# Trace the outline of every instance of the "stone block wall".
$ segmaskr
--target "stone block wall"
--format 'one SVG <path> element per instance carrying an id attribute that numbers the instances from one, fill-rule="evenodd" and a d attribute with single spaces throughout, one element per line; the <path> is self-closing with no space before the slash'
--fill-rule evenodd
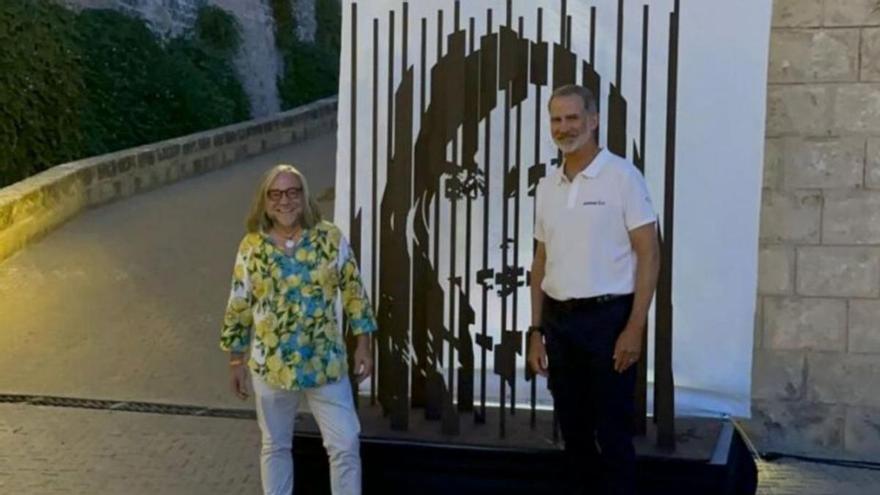
<path id="1" fill-rule="evenodd" d="M 333 97 L 265 118 L 60 165 L 8 187 L 0 189 L 0 261 L 64 222 L 86 208 L 103 204 L 226 166 L 245 158 L 262 154 L 272 149 L 298 142 L 332 131 L 336 128 L 337 100 Z"/>
<path id="2" fill-rule="evenodd" d="M 775 0 L 770 49 L 763 203 L 761 216 L 758 307 L 753 374 L 753 418 L 747 425 L 761 449 L 880 459 L 880 0 Z"/>

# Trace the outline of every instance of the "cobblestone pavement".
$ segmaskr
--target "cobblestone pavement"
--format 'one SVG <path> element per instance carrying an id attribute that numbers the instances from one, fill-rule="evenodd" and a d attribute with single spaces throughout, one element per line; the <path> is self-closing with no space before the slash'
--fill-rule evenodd
<path id="1" fill-rule="evenodd" d="M 880 471 L 851 468 L 819 464 L 790 459 L 781 459 L 771 462 L 758 462 L 759 482 L 758 495 L 880 495 Z"/>
<path id="2" fill-rule="evenodd" d="M 97 495 L 260 494 L 259 467 L 259 431 L 255 421 L 249 420 L 174 416 L 66 408 L 55 408 L 13 404 L 0 404 L 0 493 L 7 495 L 44 495 L 67 494 Z"/>
<path id="3" fill-rule="evenodd" d="M 260 494 L 258 455 L 259 451 L 259 430 L 254 420 L 174 416 L 67 408 L 40 407 L 16 404 L 0 404 L 0 493 L 7 495 L 103 494 L 112 495 L 189 495 Z M 880 486 L 880 472 L 828 466 L 784 459 L 771 463 L 759 462 L 759 495 L 876 495 Z"/>

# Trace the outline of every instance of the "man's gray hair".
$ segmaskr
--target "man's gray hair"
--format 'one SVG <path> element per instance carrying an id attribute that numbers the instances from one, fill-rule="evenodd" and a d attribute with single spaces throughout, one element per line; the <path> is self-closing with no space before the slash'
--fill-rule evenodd
<path id="1" fill-rule="evenodd" d="M 592 92 L 587 88 L 583 86 L 572 84 L 564 85 L 554 90 L 550 98 L 550 104 L 557 97 L 576 95 L 580 97 L 584 103 L 584 108 L 588 114 L 594 114 L 598 112 L 598 107 L 596 99 Z"/>

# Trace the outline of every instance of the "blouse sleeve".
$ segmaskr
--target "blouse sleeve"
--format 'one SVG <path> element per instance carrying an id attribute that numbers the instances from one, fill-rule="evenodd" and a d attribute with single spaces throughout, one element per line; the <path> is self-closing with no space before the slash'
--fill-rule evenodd
<path id="1" fill-rule="evenodd" d="M 372 307 L 367 297 L 360 275 L 359 270 L 348 243 L 343 235 L 340 239 L 337 264 L 339 273 L 343 312 L 347 318 L 353 335 L 367 334 L 377 330 L 377 324 Z"/>
<path id="2" fill-rule="evenodd" d="M 224 318 L 220 339 L 220 347 L 225 351 L 240 353 L 246 352 L 250 345 L 251 330 L 253 322 L 252 310 L 253 296 L 247 270 L 247 261 L 250 250 L 245 239 L 243 240 L 237 254 L 234 267 L 230 294 Z"/>

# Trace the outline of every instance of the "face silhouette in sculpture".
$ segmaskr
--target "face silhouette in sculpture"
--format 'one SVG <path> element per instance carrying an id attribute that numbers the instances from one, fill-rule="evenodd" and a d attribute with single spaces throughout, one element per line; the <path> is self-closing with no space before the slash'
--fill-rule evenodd
<path id="1" fill-rule="evenodd" d="M 294 173 L 282 172 L 273 180 L 266 192 L 266 213 L 275 225 L 281 227 L 292 227 L 299 224 L 302 218 L 304 201 L 303 186 L 299 178 Z"/>
<path id="2" fill-rule="evenodd" d="M 595 111 L 589 112 L 583 99 L 577 94 L 555 96 L 549 104 L 551 132 L 554 141 L 558 148 L 566 155 L 573 154 L 589 145 L 595 145 L 593 138 L 595 130 L 598 126 L 598 115 Z"/>

